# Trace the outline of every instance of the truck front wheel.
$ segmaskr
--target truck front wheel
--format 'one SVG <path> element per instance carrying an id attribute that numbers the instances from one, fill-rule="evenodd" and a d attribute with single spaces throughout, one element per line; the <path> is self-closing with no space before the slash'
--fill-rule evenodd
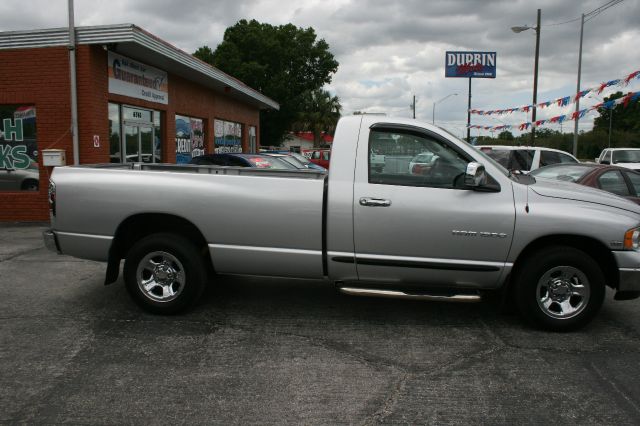
<path id="1" fill-rule="evenodd" d="M 127 254 L 124 269 L 124 277 L 126 288 L 136 303 L 149 312 L 160 314 L 172 314 L 180 312 L 190 306 L 201 294 L 205 284 L 207 275 L 204 260 L 195 246 L 182 236 L 169 233 L 156 233 L 143 238 L 134 244 Z"/>
<path id="2" fill-rule="evenodd" d="M 559 331 L 575 330 L 582 327 L 592 320 L 602 305 L 605 294 L 605 280 L 602 272 L 593 258 L 586 253 L 572 247 L 556 246 L 542 249 L 530 254 L 515 273 L 515 294 L 517 306 L 524 318 L 534 325 L 548 330 Z"/>

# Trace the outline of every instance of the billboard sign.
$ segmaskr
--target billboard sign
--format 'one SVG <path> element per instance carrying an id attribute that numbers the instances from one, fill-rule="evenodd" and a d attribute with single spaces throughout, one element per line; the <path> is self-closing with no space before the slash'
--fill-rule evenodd
<path id="1" fill-rule="evenodd" d="M 483 78 L 496 78 L 496 52 L 452 52 L 446 51 L 445 77 Z"/>

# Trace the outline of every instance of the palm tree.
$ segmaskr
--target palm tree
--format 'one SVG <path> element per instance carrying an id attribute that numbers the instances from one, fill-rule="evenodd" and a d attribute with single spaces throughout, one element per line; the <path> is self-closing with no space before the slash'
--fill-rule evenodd
<path id="1" fill-rule="evenodd" d="M 323 132 L 333 132 L 339 118 L 342 107 L 337 96 L 332 96 L 327 90 L 317 90 L 306 92 L 302 95 L 302 101 L 301 110 L 298 115 L 296 126 L 297 130 L 313 132 L 314 140 L 314 147 L 319 147 L 322 142 L 322 136 Z"/>

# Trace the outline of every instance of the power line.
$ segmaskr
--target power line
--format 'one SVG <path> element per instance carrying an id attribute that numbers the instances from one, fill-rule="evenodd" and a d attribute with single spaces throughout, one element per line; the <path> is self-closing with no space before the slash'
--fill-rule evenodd
<path id="1" fill-rule="evenodd" d="M 625 0 L 611 0 L 603 5 L 585 14 L 585 22 L 594 18 L 601 13 L 606 10 L 620 3 Z M 558 26 L 574 22 L 581 20 L 581 17 L 577 17 L 566 21 L 541 25 L 544 27 Z"/>

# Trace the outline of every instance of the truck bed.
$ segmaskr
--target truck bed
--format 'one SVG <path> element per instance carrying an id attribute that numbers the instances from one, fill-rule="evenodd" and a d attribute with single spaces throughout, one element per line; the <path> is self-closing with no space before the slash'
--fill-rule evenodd
<path id="1" fill-rule="evenodd" d="M 106 260 L 111 241 L 119 225 L 126 219 L 135 215 L 160 214 L 177 216 L 198 225 L 207 242 L 216 271 L 220 273 L 322 278 L 322 205 L 325 173 L 310 171 L 290 171 L 213 166 L 133 163 L 124 165 L 106 164 L 56 168 L 55 175 L 57 190 L 57 214 L 54 219 L 61 248 L 65 254 L 102 261 Z"/>

